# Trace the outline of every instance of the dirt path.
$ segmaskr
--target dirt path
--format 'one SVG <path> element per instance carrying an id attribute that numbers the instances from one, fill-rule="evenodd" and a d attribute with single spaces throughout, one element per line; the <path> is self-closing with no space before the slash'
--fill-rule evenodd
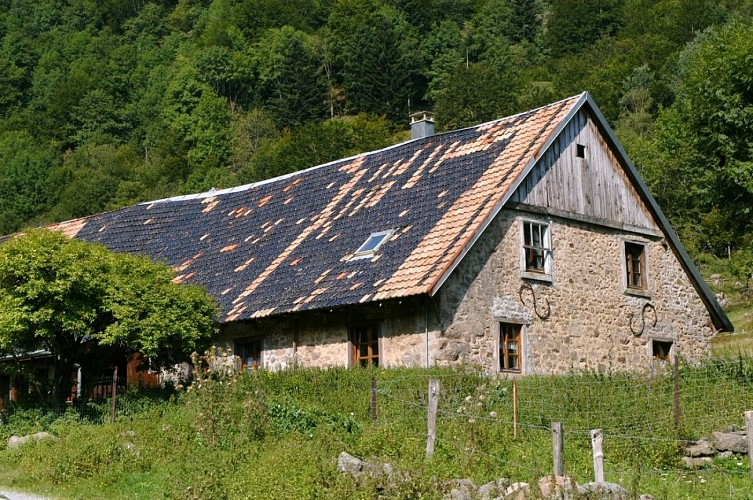
<path id="1" fill-rule="evenodd" d="M 0 489 L 0 500 L 50 500 L 46 497 L 43 497 L 31 494 L 21 492 L 11 491 Z"/>

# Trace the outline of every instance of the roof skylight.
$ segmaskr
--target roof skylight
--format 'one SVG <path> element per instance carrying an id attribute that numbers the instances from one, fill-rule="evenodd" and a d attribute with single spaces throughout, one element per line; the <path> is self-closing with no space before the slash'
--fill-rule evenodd
<path id="1" fill-rule="evenodd" d="M 358 248 L 351 260 L 371 257 L 394 232 L 394 230 L 388 230 L 370 234 L 366 241 Z"/>

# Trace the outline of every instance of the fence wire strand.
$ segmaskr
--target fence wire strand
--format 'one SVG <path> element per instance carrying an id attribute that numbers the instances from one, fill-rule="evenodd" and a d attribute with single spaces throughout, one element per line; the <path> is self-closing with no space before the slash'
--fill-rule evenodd
<path id="1" fill-rule="evenodd" d="M 674 387 L 674 374 L 670 366 L 645 374 L 606 374 L 582 373 L 563 376 L 528 376 L 517 379 L 517 427 L 520 433 L 543 433 L 542 442 L 551 433 L 551 422 L 563 422 L 566 440 L 590 449 L 590 429 L 602 428 L 607 465 L 613 475 L 627 474 L 618 464 L 612 465 L 608 458 L 627 456 L 631 451 L 645 447 L 664 447 L 670 454 L 715 431 L 738 430 L 744 428 L 744 411 L 753 409 L 753 362 L 741 358 L 736 360 L 715 361 L 696 366 L 684 365 L 680 368 L 678 391 Z M 412 423 L 416 436 L 426 436 L 426 418 L 428 407 L 428 379 L 440 379 L 439 407 L 437 411 L 437 444 L 465 449 L 467 440 L 472 438 L 472 426 L 481 424 L 498 428 L 508 439 L 514 425 L 512 380 L 504 377 L 489 377 L 469 370 L 447 375 L 420 374 L 381 381 L 377 387 L 381 421 L 399 420 Z M 671 472 L 679 475 L 693 473 L 679 467 L 668 469 L 661 465 L 643 467 L 642 474 L 661 474 Z M 472 446 L 473 451 L 506 466 L 519 465 L 509 458 L 486 451 L 481 447 Z M 723 471 L 732 476 L 750 474 L 745 469 Z M 550 466 L 545 459 L 541 467 Z"/>

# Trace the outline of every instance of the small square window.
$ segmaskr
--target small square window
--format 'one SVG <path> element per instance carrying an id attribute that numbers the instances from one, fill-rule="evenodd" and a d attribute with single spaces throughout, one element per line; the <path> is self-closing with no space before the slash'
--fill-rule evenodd
<path id="1" fill-rule="evenodd" d="M 394 232 L 393 230 L 384 231 L 370 234 L 366 241 L 357 249 L 352 259 L 358 259 L 372 256 L 388 239 Z"/>
<path id="2" fill-rule="evenodd" d="M 528 221 L 523 221 L 523 270 L 528 273 L 545 274 L 549 274 L 549 264 L 551 251 L 549 233 L 549 225 L 544 223 L 539 223 Z"/>
<path id="3" fill-rule="evenodd" d="M 371 366 L 375 367 L 379 366 L 379 328 L 377 324 L 353 327 L 351 331 L 352 357 L 352 365 L 363 367 Z"/>
<path id="4" fill-rule="evenodd" d="M 499 367 L 500 371 L 521 373 L 521 325 L 517 324 L 500 323 L 499 354 Z"/>
<path id="5" fill-rule="evenodd" d="M 625 242 L 625 268 L 627 289 L 646 290 L 647 288 L 645 253 L 645 245 L 631 242 Z"/>
<path id="6" fill-rule="evenodd" d="M 581 144 L 576 144 L 576 156 L 579 158 L 585 158 L 585 154 L 586 146 Z"/>
<path id="7" fill-rule="evenodd" d="M 652 340 L 652 346 L 653 356 L 656 360 L 661 361 L 670 361 L 671 352 L 673 345 L 673 341 L 668 341 Z"/>

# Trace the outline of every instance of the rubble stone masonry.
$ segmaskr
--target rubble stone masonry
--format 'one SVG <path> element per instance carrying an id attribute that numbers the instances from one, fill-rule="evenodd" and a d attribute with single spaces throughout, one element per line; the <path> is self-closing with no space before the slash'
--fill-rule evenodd
<path id="1" fill-rule="evenodd" d="M 652 341 L 673 341 L 672 356 L 679 355 L 690 361 L 699 361 L 710 354 L 710 343 L 713 333 L 708 312 L 675 255 L 663 239 L 651 234 L 637 234 L 545 215 L 503 209 L 444 285 L 442 291 L 442 347 L 435 355 L 439 363 L 475 363 L 492 372 L 499 369 L 498 348 L 499 322 L 522 323 L 522 373 L 559 374 L 590 369 L 598 372 L 651 369 L 655 364 Z M 550 281 L 521 278 L 521 223 L 522 219 L 549 224 L 552 250 Z M 631 293 L 626 287 L 624 241 L 637 242 L 645 245 L 648 278 L 645 292 Z M 523 283 L 530 284 L 536 296 L 539 314 L 546 317 L 547 301 L 551 309 L 545 320 L 535 314 L 530 291 L 519 292 Z M 655 308 L 645 310 L 643 327 L 641 319 L 643 307 L 648 302 Z"/>

